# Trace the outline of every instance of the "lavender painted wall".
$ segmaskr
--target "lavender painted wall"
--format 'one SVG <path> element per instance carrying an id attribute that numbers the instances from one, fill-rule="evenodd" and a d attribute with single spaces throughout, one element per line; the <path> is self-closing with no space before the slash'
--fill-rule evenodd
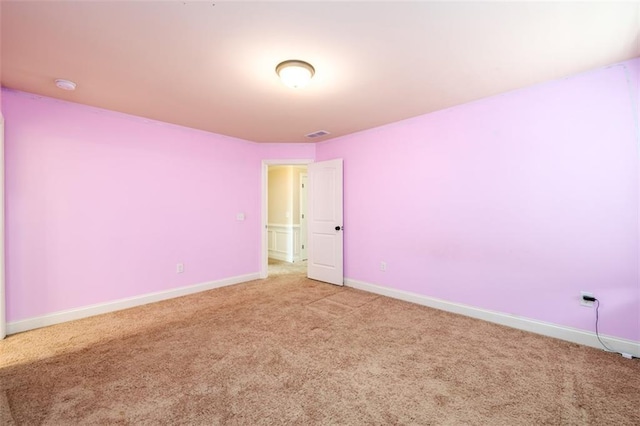
<path id="1" fill-rule="evenodd" d="M 55 312 L 215 280 L 258 272 L 260 259 L 260 199 L 261 147 L 253 143 L 51 99 L 5 90 L 3 98 L 6 123 L 6 166 L 7 314 L 9 323 Z M 185 273 L 176 275 L 177 262 L 185 263 Z M 236 221 L 238 211 L 246 214 L 246 221 Z"/>
<path id="2" fill-rule="evenodd" d="M 345 277 L 510 314 L 593 331 L 594 311 L 580 306 L 579 291 L 592 291 L 601 301 L 601 330 L 604 334 L 640 341 L 638 265 L 638 168 L 637 111 L 632 102 L 633 83 L 637 86 L 639 61 L 635 60 L 347 136 L 317 145 L 317 160 L 344 157 L 345 189 Z M 379 271 L 379 261 L 387 261 L 387 272 Z"/>
<path id="3" fill-rule="evenodd" d="M 260 157 L 265 160 L 312 160 L 315 158 L 316 144 L 312 143 L 262 143 L 258 145 Z"/>
<path id="4" fill-rule="evenodd" d="M 636 60 L 318 144 L 258 144 L 12 91 L 4 91 L 3 110 L 6 118 L 7 230 L 7 286 L 8 322 L 17 321 L 59 311 L 258 271 L 260 266 L 260 164 L 262 159 L 345 158 L 345 271 L 346 277 L 470 305 L 589 330 L 593 328 L 593 310 L 578 307 L 579 290 L 592 290 L 602 301 L 602 332 L 640 341 L 638 269 L 638 201 L 637 108 L 632 108 L 631 93 L 637 102 L 640 61 Z M 185 262 L 185 274 L 175 274 L 175 263 Z M 386 273 L 377 268 L 382 259 L 389 264 Z M 245 212 L 246 222 L 235 221 L 237 212 Z"/>
<path id="5" fill-rule="evenodd" d="M 2 80 L 2 43 L 1 36 L 2 38 L 1 30 L 0 33 L 0 83 Z M 3 116 L 2 111 L 2 98 L 3 92 L 0 87 L 0 117 L 2 117 Z M 0 2 L 0 23 L 2 20 L 2 2 Z"/>

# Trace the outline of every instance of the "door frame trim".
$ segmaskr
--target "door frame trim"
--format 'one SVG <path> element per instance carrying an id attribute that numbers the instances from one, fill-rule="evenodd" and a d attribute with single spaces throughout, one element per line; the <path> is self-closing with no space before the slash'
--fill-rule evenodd
<path id="1" fill-rule="evenodd" d="M 259 273 L 261 279 L 267 278 L 268 274 L 268 238 L 267 234 L 268 200 L 268 167 L 274 165 L 307 165 L 316 161 L 312 159 L 270 159 L 268 160 L 262 160 L 261 195 L 261 224 L 260 228 L 261 236 L 261 248 Z"/>
<path id="2" fill-rule="evenodd" d="M 7 309 L 5 287 L 5 215 L 5 204 L 4 200 L 5 196 L 5 157 L 4 152 L 5 148 L 4 133 L 4 118 L 0 110 L 0 340 L 5 338 L 6 336 L 7 321 L 6 316 Z"/>

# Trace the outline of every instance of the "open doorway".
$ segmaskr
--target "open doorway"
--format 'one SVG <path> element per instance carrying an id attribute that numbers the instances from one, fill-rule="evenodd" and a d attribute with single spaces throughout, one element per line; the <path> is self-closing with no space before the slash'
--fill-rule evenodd
<path id="1" fill-rule="evenodd" d="M 265 160 L 263 164 L 262 225 L 262 256 L 261 277 L 265 278 L 271 275 L 296 274 L 307 274 L 307 257 L 308 247 L 306 221 L 307 215 L 307 198 L 306 194 L 307 186 L 307 165 L 313 160 Z"/>
<path id="2" fill-rule="evenodd" d="M 270 165 L 267 174 L 268 185 L 267 192 L 267 207 L 268 259 L 291 263 L 296 263 L 306 260 L 306 231 L 304 231 L 306 214 L 306 204 L 301 201 L 306 198 L 306 177 L 307 165 Z"/>
<path id="3" fill-rule="evenodd" d="M 306 196 L 306 165 L 269 165 L 267 172 L 267 229 L 268 263 L 267 271 L 268 275 L 306 274 L 307 249 L 306 226 Z"/>

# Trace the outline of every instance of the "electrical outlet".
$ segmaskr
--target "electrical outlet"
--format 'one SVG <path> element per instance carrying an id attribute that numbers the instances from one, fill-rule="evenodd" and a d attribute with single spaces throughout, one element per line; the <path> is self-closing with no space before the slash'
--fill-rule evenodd
<path id="1" fill-rule="evenodd" d="M 387 266 L 386 262 L 382 261 L 381 263 L 380 261 L 380 270 L 382 271 L 386 271 L 387 267 Z"/>
<path id="2" fill-rule="evenodd" d="M 581 306 L 588 307 L 593 307 L 594 303 L 595 302 L 591 301 L 584 300 L 584 296 L 590 297 L 594 297 L 593 293 L 584 291 L 581 291 L 580 294 L 580 298 Z"/>
<path id="3" fill-rule="evenodd" d="M 184 264 L 182 263 L 178 263 L 176 267 L 176 273 L 183 273 L 184 271 Z"/>

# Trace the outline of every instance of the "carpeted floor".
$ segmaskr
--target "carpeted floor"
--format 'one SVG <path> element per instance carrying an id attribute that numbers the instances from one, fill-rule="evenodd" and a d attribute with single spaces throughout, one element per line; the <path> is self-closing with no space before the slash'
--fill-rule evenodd
<path id="1" fill-rule="evenodd" d="M 613 354 L 347 288 L 312 281 L 299 274 L 277 274 L 266 280 L 251 282 L 10 336 L 0 343 L 0 423 L 22 425 L 155 424 L 236 424 L 259 425 L 284 424 L 315 424 L 528 425 L 640 425 L 640 364 Z"/>

